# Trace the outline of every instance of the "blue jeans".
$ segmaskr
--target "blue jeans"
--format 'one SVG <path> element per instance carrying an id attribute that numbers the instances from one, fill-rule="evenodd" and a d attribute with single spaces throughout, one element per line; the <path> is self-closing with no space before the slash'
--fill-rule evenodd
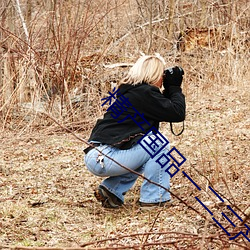
<path id="1" fill-rule="evenodd" d="M 170 188 L 170 175 L 165 170 L 169 165 L 169 164 L 162 168 L 156 161 L 164 152 L 166 155 L 170 148 L 169 144 L 158 152 L 156 156 L 152 159 L 150 156 L 140 144 L 137 144 L 128 150 L 121 150 L 117 148 L 106 145 L 102 145 L 96 148 L 104 154 L 110 157 L 122 165 L 143 175 L 148 179 L 159 184 L 168 189 Z M 100 164 L 99 158 L 101 154 L 95 149 L 93 149 L 84 156 L 85 163 L 89 171 L 95 175 L 103 177 L 108 177 L 100 185 L 105 187 L 112 193 L 124 202 L 124 196 L 129 189 L 133 186 L 138 176 L 121 167 L 113 161 L 106 157 L 103 158 L 103 164 Z M 140 202 L 151 203 L 156 203 L 170 200 L 170 193 L 162 188 L 151 183 L 144 179 L 140 192 Z"/>

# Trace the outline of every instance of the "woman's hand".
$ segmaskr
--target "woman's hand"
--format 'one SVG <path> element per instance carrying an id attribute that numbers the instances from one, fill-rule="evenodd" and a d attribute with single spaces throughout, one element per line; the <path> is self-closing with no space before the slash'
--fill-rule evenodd
<path id="1" fill-rule="evenodd" d="M 180 87 L 183 79 L 184 71 L 181 67 L 175 66 L 175 67 L 164 70 L 163 79 L 163 85 L 165 89 L 168 89 L 169 86 L 176 86 Z"/>

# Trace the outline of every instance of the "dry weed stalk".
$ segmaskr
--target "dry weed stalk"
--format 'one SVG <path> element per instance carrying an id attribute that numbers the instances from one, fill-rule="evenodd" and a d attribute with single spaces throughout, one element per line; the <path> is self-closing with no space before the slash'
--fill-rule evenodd
<path id="1" fill-rule="evenodd" d="M 179 200 L 179 202 L 184 204 L 188 209 L 190 209 L 199 215 L 200 217 L 205 219 L 206 223 L 210 222 L 210 223 L 214 224 L 214 223 L 210 218 L 206 217 L 195 208 L 194 206 L 190 205 L 183 199 L 179 196 L 174 193 L 174 192 L 167 189 L 158 183 L 152 181 L 147 178 L 141 174 L 135 171 L 130 169 L 108 156 L 104 154 L 98 149 L 96 149 L 98 152 L 108 158 L 121 167 L 132 173 L 137 175 L 144 180 L 146 180 L 150 183 L 154 185 L 158 186 L 164 189 L 169 192 L 172 196 Z M 162 210 L 160 210 L 156 216 L 149 232 L 145 234 L 146 236 L 144 241 L 141 246 L 140 244 L 140 249 L 144 249 L 144 247 L 152 245 L 156 246 L 157 245 L 175 245 L 175 243 L 183 242 L 181 241 L 183 240 L 156 243 L 158 242 L 149 243 L 147 242 L 148 240 L 148 236 L 153 228 L 159 215 Z M 228 245 L 235 245 L 247 248 L 247 245 L 242 245 L 238 243 L 228 239 L 223 239 L 217 236 L 205 236 L 206 231 L 204 234 L 200 236 L 196 236 L 203 241 L 204 239 L 217 240 L 227 244 Z M 41 114 L 46 116 L 57 124 L 64 130 L 68 132 L 74 136 L 76 138 L 89 146 L 95 147 L 94 146 L 87 142 L 87 141 L 80 137 L 76 134 L 70 129 L 66 127 L 58 121 L 53 117 L 46 113 Z M 233 203 L 222 195 L 228 202 L 239 210 L 239 211 L 245 215 L 244 221 L 245 221 L 249 218 L 249 214 L 246 214 L 236 205 L 234 199 Z M 203 191 L 204 190 L 207 195 L 208 193 L 207 188 L 203 187 Z M 129 246 L 122 246 L 121 249 L 125 249 Z M 227 186 L 226 180 L 224 179 L 223 179 L 226 186 Z M 237 231 L 236 228 L 235 228 L 234 232 L 236 235 Z M 98 243 L 96 242 L 95 243 L 91 243 L 84 245 L 85 247 L 86 245 Z M 217 227 L 218 231 L 220 230 L 218 226 L 216 224 L 216 229 Z M 192 238 L 190 239 L 185 239 L 187 240 L 192 240 L 190 241 L 194 240 Z M 133 246 L 135 249 L 139 246 L 135 245 L 137 246 Z M 231 198 L 233 199 L 233 196 L 231 194 Z M 103 241 L 98 241 L 98 242 L 102 242 Z M 166 232 L 167 234 L 170 232 Z M 171 237 L 171 239 L 173 238 L 175 237 Z M 225 227 L 228 228 L 229 226 Z M 153 231 L 152 234 L 154 234 Z M 221 234 L 224 235 L 226 234 Z"/>
<path id="2" fill-rule="evenodd" d="M 86 243 L 78 247 L 36 247 L 14 246 L 8 246 L 0 245 L 1 249 L 5 250 L 9 249 L 14 250 L 80 250 L 87 249 L 97 250 L 120 249 L 144 249 L 150 246 L 155 246 L 153 247 L 161 246 L 165 246 L 169 245 L 179 250 L 177 243 L 182 243 L 189 244 L 189 247 L 192 247 L 192 249 L 201 249 L 196 247 L 197 243 L 194 241 L 202 239 L 200 238 L 202 237 L 194 234 L 178 232 L 149 232 L 147 233 L 139 233 L 120 236 L 105 239 Z M 140 236 L 146 236 L 147 238 L 150 236 L 158 236 L 160 235 L 165 235 L 169 241 L 165 241 L 145 242 L 141 244 L 130 244 L 128 245 L 116 243 L 116 241 L 119 241 L 125 238 L 132 238 Z M 221 235 L 208 235 L 204 238 L 210 242 L 214 242 L 220 245 L 219 242 L 223 242 L 223 244 L 228 245 L 228 242 L 221 237 Z M 240 244 L 236 242 L 232 242 L 231 245 L 237 247 L 241 249 L 248 250 L 250 249 L 248 246 Z M 111 243 L 106 247 L 101 247 L 100 244 L 105 243 L 110 241 Z"/>
<path id="3" fill-rule="evenodd" d="M 202 2 L 196 6 L 193 2 L 187 3 L 178 3 L 178 7 L 171 1 L 168 6 L 163 0 L 162 4 L 150 1 L 132 1 L 128 3 L 124 1 L 102 1 L 98 4 L 87 1 L 83 4 L 72 0 L 65 5 L 60 2 L 46 1 L 46 4 L 39 6 L 32 4 L 23 5 L 19 0 L 15 0 L 15 4 L 24 35 L 17 32 L 14 21 L 14 7 L 11 1 L 2 5 L 2 18 L 1 33 L 4 42 L 2 46 L 4 49 L 2 58 L 5 62 L 4 72 L 2 76 L 0 89 L 3 94 L 1 100 L 1 111 L 4 118 L 3 129 L 7 124 L 8 119 L 14 116 L 22 103 L 31 102 L 34 109 L 40 105 L 47 111 L 52 112 L 63 119 L 71 120 L 75 122 L 79 116 L 71 100 L 77 85 L 82 85 L 83 92 L 93 84 L 94 89 L 93 93 L 106 90 L 92 80 L 102 81 L 100 77 L 102 70 L 98 65 L 104 58 L 107 53 L 120 51 L 120 58 L 132 53 L 138 53 L 138 50 L 143 51 L 157 52 L 172 55 L 169 61 L 184 60 L 188 53 L 177 56 L 175 49 L 171 48 L 171 53 L 166 53 L 166 48 L 175 44 L 173 37 L 177 39 L 178 29 L 183 32 L 188 27 L 199 29 L 204 27 L 197 27 L 197 24 L 210 27 L 211 33 L 206 37 L 207 41 L 205 47 L 211 52 L 223 42 L 222 34 L 214 33 L 218 27 L 222 25 L 227 28 L 229 48 L 238 44 L 237 50 L 233 56 L 230 51 L 223 52 L 228 61 L 223 63 L 228 73 L 228 82 L 234 81 L 241 72 L 237 71 L 242 68 L 234 63 L 235 57 L 238 57 L 238 52 L 242 54 L 244 49 L 241 42 L 242 38 L 237 36 L 247 25 L 246 14 L 249 7 L 244 1 L 240 1 L 239 5 Z M 87 55 L 98 51 L 99 55 L 89 68 L 88 63 L 81 64 L 81 59 Z M 128 25 L 116 20 L 122 16 L 123 9 L 137 10 L 126 16 L 129 21 Z M 104 35 L 102 27 L 112 34 L 112 30 L 108 30 L 114 28 L 116 33 L 112 39 L 105 36 L 104 43 L 96 37 Z M 207 69 L 208 77 L 215 77 L 213 70 L 217 65 L 209 65 L 205 62 L 200 61 L 200 65 L 204 64 Z M 213 60 L 218 61 L 219 54 L 214 54 Z M 186 39 L 185 46 L 189 46 L 191 42 Z M 164 22 L 168 22 L 168 32 L 166 28 Z M 192 51 L 190 55 L 197 56 Z M 36 16 L 32 13 L 37 10 Z M 199 32 L 194 35 L 199 37 Z M 144 31 L 148 27 L 149 32 Z M 167 37 L 167 32 L 171 39 Z M 23 12 L 27 13 L 26 17 Z"/>
<path id="4" fill-rule="evenodd" d="M 70 133 L 74 130 L 82 130 L 92 126 L 96 117 L 100 116 L 103 112 L 100 103 L 101 97 L 108 91 L 109 75 L 101 65 L 133 60 L 141 51 L 160 52 L 163 56 L 168 55 L 168 64 L 180 64 L 185 68 L 187 84 L 184 88 L 188 96 L 192 97 L 198 102 L 202 100 L 205 93 L 220 91 L 221 86 L 246 86 L 249 78 L 249 23 L 247 16 L 249 9 L 248 1 L 229 2 L 221 1 L 212 2 L 202 1 L 197 5 L 192 1 L 188 3 L 179 1 L 173 16 L 171 4 L 167 6 L 165 0 L 162 5 L 153 1 L 148 1 L 150 8 L 147 18 L 143 8 L 145 1 L 115 1 L 114 6 L 112 1 L 98 1 L 99 5 L 91 1 L 85 1 L 83 6 L 79 1 L 69 0 L 65 5 L 61 2 L 47 1 L 45 5 L 37 3 L 32 7 L 36 14 L 30 10 L 32 5 L 27 6 L 28 19 L 21 17 L 21 23 L 17 17 L 12 1 L 1 1 L 1 19 L 0 102 L 2 129 L 13 128 L 9 125 L 12 119 L 17 123 L 16 127 L 22 132 L 46 121 L 39 114 L 45 111 L 49 112 L 48 117 L 55 122 L 46 122 L 51 126 L 50 131 L 57 132 L 65 129 Z M 206 234 L 206 229 L 200 237 L 196 235 L 178 238 L 178 233 L 174 233 L 175 240 L 170 239 L 166 242 L 148 242 L 149 236 L 154 232 L 148 232 L 140 246 L 133 245 L 138 248 L 153 245 L 172 245 L 187 240 L 191 244 L 194 239 L 200 242 L 217 242 L 219 246 L 231 244 L 238 247 L 248 248 L 235 241 L 229 241 L 220 234 L 216 235 Z M 219 181 L 219 174 L 224 172 L 218 159 L 219 155 L 212 156 L 217 168 L 213 181 L 206 176 L 206 152 L 201 152 L 202 164 L 202 169 L 194 168 L 196 172 L 195 179 L 203 178 L 212 186 Z M 176 43 L 180 30 L 184 35 L 183 39 L 185 49 L 178 51 L 168 45 Z M 84 246 L 135 236 L 131 235 L 87 243 Z M 176 195 L 177 199 L 205 219 L 195 207 L 190 206 Z M 31 110 L 22 105 L 23 110 L 19 107 L 26 99 L 33 104 Z M 171 40 L 167 37 L 166 20 L 170 23 L 169 30 L 175 39 Z M 223 180 L 230 195 L 229 204 L 233 198 L 225 176 Z M 22 3 L 16 0 L 19 16 L 23 16 L 21 7 Z M 43 107 L 42 111 L 31 102 L 36 99 Z M 18 25 L 23 27 L 25 38 L 17 29 Z M 206 184 L 201 188 L 208 197 Z M 245 223 L 250 216 L 242 212 L 245 216 Z M 30 91 L 36 91 L 37 95 L 30 95 Z M 78 100 L 79 95 L 74 93 L 79 90 L 81 98 Z M 188 27 L 194 32 L 186 33 Z M 110 246 L 102 249 L 112 249 Z M 21 249 L 35 249 L 24 247 Z M 61 122 L 66 125 L 61 126 Z M 138 9 L 133 7 L 137 5 Z M 124 249 L 125 245 L 120 247 Z"/>

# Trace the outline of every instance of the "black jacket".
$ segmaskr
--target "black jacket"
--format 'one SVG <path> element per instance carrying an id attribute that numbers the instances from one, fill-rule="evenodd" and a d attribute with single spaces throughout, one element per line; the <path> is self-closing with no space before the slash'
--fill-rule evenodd
<path id="1" fill-rule="evenodd" d="M 95 141 L 114 146 L 121 149 L 126 149 L 130 148 L 149 131 L 153 125 L 158 130 L 159 126 L 159 122 L 163 121 L 170 122 L 182 122 L 185 118 L 185 96 L 183 95 L 180 87 L 172 86 L 162 94 L 157 87 L 144 83 L 138 85 L 122 84 L 119 88 L 117 100 L 122 103 L 122 96 L 128 99 L 131 105 L 124 105 L 125 111 L 116 118 L 110 107 L 107 107 L 107 111 L 104 115 L 103 119 L 99 119 L 92 131 L 89 141 Z M 136 114 L 136 109 L 140 114 L 142 115 Z M 143 114 L 145 119 L 143 121 Z M 130 117 L 126 116 L 130 115 Z"/>

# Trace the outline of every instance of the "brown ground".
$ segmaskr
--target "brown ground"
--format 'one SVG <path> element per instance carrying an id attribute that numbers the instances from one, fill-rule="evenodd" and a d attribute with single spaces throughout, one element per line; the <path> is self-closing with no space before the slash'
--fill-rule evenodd
<path id="1" fill-rule="evenodd" d="M 238 245 L 244 245 L 247 250 L 247 240 L 241 236 L 236 240 L 230 242 L 222 229 L 216 227 L 208 213 L 193 197 L 198 196 L 213 212 L 216 219 L 232 233 L 233 229 L 220 213 L 224 211 L 235 224 L 240 225 L 239 220 L 224 206 L 230 203 L 237 213 L 244 219 L 249 211 L 250 198 L 249 137 L 250 119 L 249 112 L 249 88 L 247 81 L 233 86 L 221 85 L 199 88 L 193 84 L 184 89 L 187 97 L 187 116 L 185 133 L 180 137 L 171 136 L 168 124 L 163 124 L 161 130 L 188 160 L 182 167 L 203 190 L 199 192 L 180 171 L 172 180 L 172 191 L 201 214 L 207 216 L 206 220 L 173 197 L 173 207 L 147 212 L 141 211 L 136 202 L 139 197 L 140 179 L 136 184 L 134 188 L 128 193 L 125 207 L 116 211 L 103 209 L 93 196 L 93 190 L 101 180 L 87 171 L 82 160 L 83 155 L 82 151 L 83 143 L 70 134 L 58 133 L 52 133 L 50 129 L 45 129 L 31 132 L 7 131 L 2 132 L 0 148 L 0 241 L 2 245 L 41 246 L 74 247 L 90 242 L 114 237 L 125 236 L 116 241 L 106 241 L 99 243 L 91 244 L 92 248 L 102 246 L 106 249 L 116 246 L 131 246 L 137 249 L 140 244 L 165 242 L 176 242 L 176 249 L 244 249 Z M 225 203 L 221 203 L 207 188 L 211 184 L 225 199 Z M 148 246 L 148 249 L 174 249 L 173 243 L 162 246 Z M 86 139 L 90 132 L 83 132 L 77 134 Z M 151 235 L 131 235 L 155 232 Z M 229 247 L 228 243 L 240 244 Z M 246 223 L 250 225 L 249 218 Z M 241 231 L 238 227 L 236 232 Z M 178 129 L 179 125 L 174 126 Z"/>

